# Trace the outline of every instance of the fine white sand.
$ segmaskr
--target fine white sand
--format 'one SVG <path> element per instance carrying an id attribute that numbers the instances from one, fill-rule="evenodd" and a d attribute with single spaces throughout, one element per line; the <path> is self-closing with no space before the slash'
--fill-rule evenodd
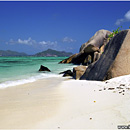
<path id="1" fill-rule="evenodd" d="M 31 129 L 41 129 L 45 128 L 56 129 L 117 129 L 117 125 L 130 125 L 130 75 L 125 76 L 112 79 L 105 82 L 91 81 L 67 80 L 63 81 L 59 78 L 52 80 L 40 80 L 36 82 L 14 87 L 4 89 L 0 91 L 0 128 L 11 128 L 15 129 L 19 128 L 24 129 L 22 128 Z M 55 83 L 55 80 L 60 81 Z"/>
<path id="2" fill-rule="evenodd" d="M 63 79 L 59 78 L 52 78 L 54 79 L 48 78 L 50 79 L 46 79 L 40 80 L 35 82 L 17 86 L 7 88 L 3 89 L 0 89 L 0 129 L 26 129 L 33 129 L 34 127 L 39 121 L 44 120 L 51 117 L 56 114 L 60 104 L 60 100 L 58 100 L 62 98 L 62 95 L 60 94 L 57 86 Z"/>

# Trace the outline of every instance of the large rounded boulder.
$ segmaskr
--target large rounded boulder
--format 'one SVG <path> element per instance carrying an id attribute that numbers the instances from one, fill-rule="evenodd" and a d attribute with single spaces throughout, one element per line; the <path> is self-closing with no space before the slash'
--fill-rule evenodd
<path id="1" fill-rule="evenodd" d="M 80 79 L 83 80 L 97 80 L 101 81 L 109 78 L 107 77 L 110 77 L 111 78 L 123 75 L 130 74 L 130 67 L 129 69 L 130 61 L 130 42 L 130 30 L 125 30 L 123 31 L 122 31 L 113 37 L 108 44 L 107 44 L 103 53 L 99 59 L 99 60 L 88 66 L 88 67 L 83 75 Z"/>
<path id="2" fill-rule="evenodd" d="M 111 32 L 107 30 L 102 29 L 102 30 L 97 31 L 94 35 L 94 36 L 91 37 L 86 43 L 82 44 L 82 46 L 80 48 L 80 52 L 85 50 L 88 50 L 88 51 L 88 54 L 90 50 L 86 48 L 90 48 L 93 52 L 94 51 L 98 49 L 103 45 L 105 40 L 107 40 L 105 39 L 109 37 L 108 36 L 113 32 Z M 93 46 L 93 51 L 92 49 Z M 86 52 L 87 52 L 87 51 L 84 51 Z"/>
<path id="3" fill-rule="evenodd" d="M 114 61 L 109 70 L 107 75 L 107 79 L 113 78 L 116 77 L 130 74 L 130 30 L 129 30 L 125 38 L 119 51 Z"/>
<path id="4" fill-rule="evenodd" d="M 107 41 L 108 37 L 111 33 L 110 31 L 106 30 L 102 30 L 104 29 L 97 31 L 94 36 L 89 39 L 88 42 L 87 42 L 83 44 L 82 45 L 80 48 L 80 52 L 76 54 L 75 54 L 68 58 L 60 62 L 61 63 L 71 63 L 79 65 L 81 64 L 83 65 L 87 65 L 94 62 L 95 58 L 94 60 L 94 54 L 95 52 L 102 53 L 104 51 L 104 47 L 107 45 L 108 41 L 108 39 Z M 91 60 L 88 60 L 88 56 L 90 57 L 91 55 Z"/>

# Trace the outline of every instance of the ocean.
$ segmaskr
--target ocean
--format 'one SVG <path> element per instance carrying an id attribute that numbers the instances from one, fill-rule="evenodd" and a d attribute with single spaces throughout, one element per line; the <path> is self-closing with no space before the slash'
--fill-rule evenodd
<path id="1" fill-rule="evenodd" d="M 59 77 L 63 76 L 58 73 L 64 71 L 68 69 L 71 69 L 75 66 L 71 64 L 57 64 L 62 60 L 66 58 L 67 57 L 0 57 L 0 89 L 3 88 L 14 86 L 31 82 L 33 82 L 40 79 L 47 78 L 55 77 Z M 41 65 L 43 65 L 47 67 L 52 71 L 50 72 L 40 72 L 38 71 Z"/>

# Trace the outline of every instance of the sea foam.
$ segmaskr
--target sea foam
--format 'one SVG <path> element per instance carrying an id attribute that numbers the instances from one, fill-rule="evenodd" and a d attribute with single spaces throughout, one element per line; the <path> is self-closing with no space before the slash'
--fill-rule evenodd
<path id="1" fill-rule="evenodd" d="M 34 82 L 41 79 L 48 78 L 57 77 L 61 77 L 61 75 L 50 73 L 52 74 L 48 74 L 44 73 L 45 74 L 39 74 L 41 75 L 34 76 L 24 79 L 16 80 L 12 81 L 8 81 L 1 83 L 0 84 L 0 89 L 3 89 L 9 87 L 20 85 L 28 83 Z"/>

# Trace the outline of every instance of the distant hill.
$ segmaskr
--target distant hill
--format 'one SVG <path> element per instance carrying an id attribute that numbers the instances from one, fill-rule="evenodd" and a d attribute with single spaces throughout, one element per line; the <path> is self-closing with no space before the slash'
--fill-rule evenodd
<path id="1" fill-rule="evenodd" d="M 54 50 L 50 49 L 48 49 L 48 50 L 37 53 L 34 55 L 27 55 L 26 53 L 22 53 L 14 51 L 9 50 L 3 51 L 5 50 L 0 50 L 0 56 L 35 56 L 42 57 L 40 56 L 51 57 L 68 57 L 73 54 L 71 52 L 59 51 Z"/>
<path id="2" fill-rule="evenodd" d="M 9 50 L 3 51 L 5 50 L 0 50 L 0 56 L 29 56 L 25 53 L 22 53 L 14 51 Z"/>
<path id="3" fill-rule="evenodd" d="M 50 56 L 55 57 L 67 57 L 73 54 L 71 52 L 59 51 L 54 50 L 50 49 L 48 49 L 48 50 L 40 52 L 40 53 L 35 54 L 35 56 L 41 56 L 50 57 L 48 56 L 52 57 Z"/>

